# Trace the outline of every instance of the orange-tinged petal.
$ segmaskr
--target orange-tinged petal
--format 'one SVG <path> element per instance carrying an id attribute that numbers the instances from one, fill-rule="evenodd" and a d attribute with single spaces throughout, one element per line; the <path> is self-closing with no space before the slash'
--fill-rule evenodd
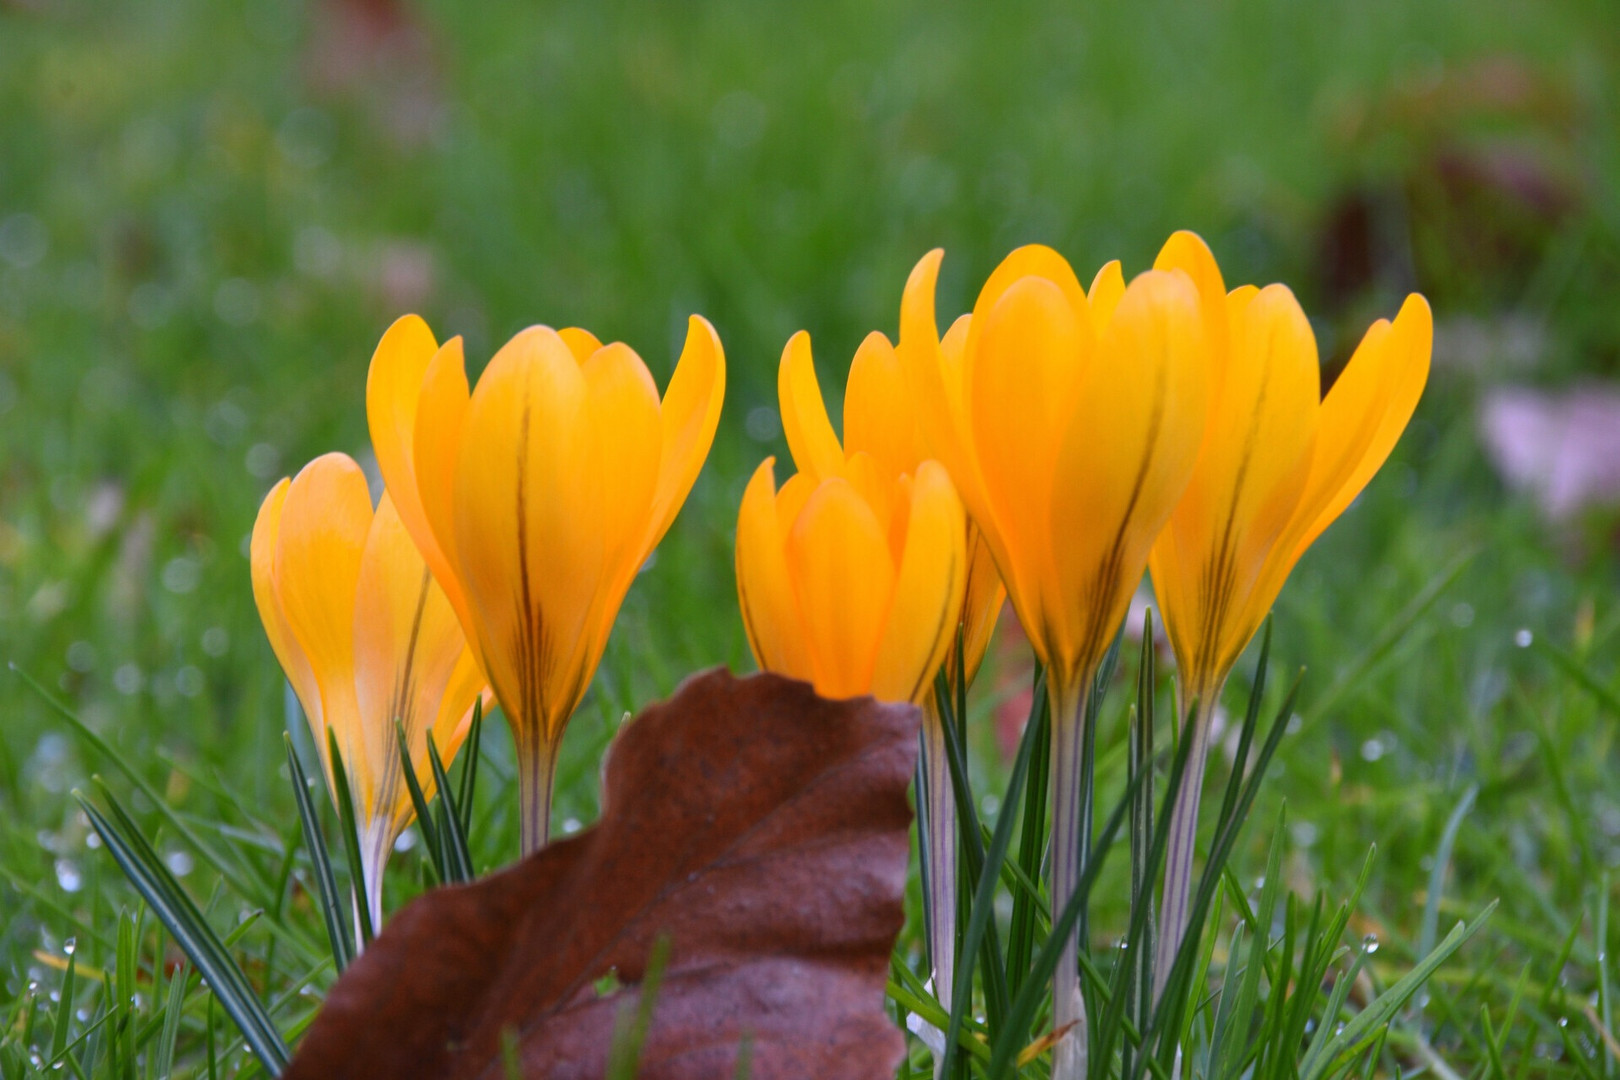
<path id="1" fill-rule="evenodd" d="M 942 465 L 930 459 L 920 464 L 911 486 L 911 498 L 905 544 L 872 677 L 871 694 L 886 701 L 918 702 L 932 686 L 935 674 L 953 645 L 961 614 L 966 571 L 965 519 L 961 504 Z"/>
<path id="2" fill-rule="evenodd" d="M 403 490 L 403 484 L 397 485 L 383 472 L 402 519 L 457 614 L 467 635 L 472 636 L 474 623 L 460 575 L 454 523 L 454 495 L 456 471 L 462 443 L 462 434 L 470 395 L 461 338 L 457 337 L 445 343 L 430 361 L 422 377 L 415 418 L 413 478 L 421 519 L 406 509 L 397 492 Z"/>
<path id="3" fill-rule="evenodd" d="M 928 456 L 905 375 L 894 347 L 882 333 L 874 331 L 862 342 L 851 364 L 844 400 L 844 450 L 846 454 L 869 453 L 892 475 L 914 472 L 922 460 Z"/>
<path id="4" fill-rule="evenodd" d="M 972 683 L 982 663 L 1006 599 L 1006 593 L 989 544 L 980 528 L 970 518 L 967 524 L 965 546 L 968 564 L 962 615 L 963 649 L 967 684 Z M 947 652 L 947 669 L 954 672 L 955 653 L 953 648 Z"/>
<path id="5" fill-rule="evenodd" d="M 837 477 L 821 482 L 806 501 L 789 534 L 785 554 L 818 693 L 827 698 L 848 698 L 870 692 L 878 648 L 894 593 L 896 571 L 887 539 L 876 517 L 849 482 Z"/>
<path id="6" fill-rule="evenodd" d="M 557 332 L 577 362 L 583 366 L 597 350 L 603 347 L 601 342 L 591 331 L 578 327 L 568 327 Z"/>
<path id="7" fill-rule="evenodd" d="M 939 337 L 935 313 L 935 284 L 944 251 L 935 248 L 919 260 L 909 276 L 902 299 L 899 343 L 895 351 L 907 378 L 908 389 L 915 399 L 915 412 L 924 445 L 930 456 L 944 464 L 970 512 L 977 513 L 982 503 L 976 462 L 973 457 L 964 402 L 965 368 L 963 356 L 969 322 L 959 319 L 943 341 Z"/>
<path id="8" fill-rule="evenodd" d="M 819 479 L 835 475 L 844 459 L 843 449 L 830 423 L 815 371 L 808 332 L 801 330 L 792 336 L 784 349 L 778 373 L 778 395 L 785 435 L 797 469 Z"/>
<path id="9" fill-rule="evenodd" d="M 1094 327 L 1100 334 L 1111 319 L 1126 286 L 1119 260 L 1112 260 L 1101 267 L 1094 278 L 1088 293 Z"/>
<path id="10" fill-rule="evenodd" d="M 1203 433 L 1208 404 L 1208 351 L 1196 293 L 1186 276 L 1151 270 L 1135 279 L 1125 292 L 1100 342 L 1069 420 L 1052 479 L 1050 537 L 1056 569 L 1046 607 L 1047 634 L 1058 684 L 1071 686 L 1100 659 L 1123 616 L 1146 565 L 1150 548 L 1189 482 Z"/>
<path id="11" fill-rule="evenodd" d="M 712 324 L 695 314 L 689 318 L 687 339 L 662 401 L 660 420 L 662 439 L 659 474 L 650 515 L 651 528 L 644 555 L 651 552 L 663 538 L 688 495 L 711 448 L 720 417 L 726 386 L 726 366 L 721 342 Z"/>
<path id="12" fill-rule="evenodd" d="M 602 531 L 604 493 L 602 479 L 589 474 L 590 441 L 583 427 L 587 409 L 587 380 L 566 344 L 549 328 L 535 326 L 516 335 L 491 361 L 472 396 L 464 423 L 469 436 L 459 457 L 454 496 L 455 535 L 463 581 L 492 685 L 516 731 L 558 733 L 585 689 L 578 661 L 589 645 L 586 620 L 604 572 Z"/>
<path id="13" fill-rule="evenodd" d="M 1301 553 L 1346 509 L 1385 462 L 1412 417 L 1427 381 L 1432 351 L 1433 321 L 1430 307 L 1420 294 L 1410 294 L 1384 339 L 1376 367 L 1359 366 L 1355 355 L 1321 405 L 1325 468 L 1320 472 L 1313 469 L 1312 486 L 1319 481 L 1332 492 L 1307 526 L 1297 545 L 1296 555 Z"/>
<path id="14" fill-rule="evenodd" d="M 1152 562 L 1155 591 L 1186 682 L 1198 693 L 1211 693 L 1257 629 L 1244 615 L 1266 562 L 1298 506 L 1310 468 L 1316 435 L 1319 394 L 1319 367 L 1314 337 L 1303 312 L 1288 289 L 1276 284 L 1256 293 L 1236 291 L 1228 298 L 1232 342 L 1225 376 L 1210 401 L 1209 422 L 1191 482 L 1154 548 Z"/>
<path id="15" fill-rule="evenodd" d="M 1059 445 L 1071 414 L 1082 370 L 1091 364 L 1093 347 L 1084 306 L 1076 312 L 1061 289 L 1045 277 L 1026 277 L 1011 285 L 987 314 L 974 313 L 969 345 L 970 425 L 984 491 L 985 510 L 973 509 L 976 520 L 992 523 L 1005 550 L 1002 574 L 1033 640 L 1043 640 L 1040 588 L 1053 580 L 1051 537 L 1053 471 Z"/>
<path id="16" fill-rule="evenodd" d="M 373 515 L 368 486 L 360 468 L 344 454 L 327 454 L 309 463 L 290 483 L 282 508 L 274 559 L 274 575 L 287 625 L 307 659 L 321 699 L 320 712 L 325 725 L 335 733 L 353 784 L 359 791 L 370 791 L 369 764 L 361 744 L 360 721 L 355 694 L 354 618 L 361 560 Z"/>
<path id="17" fill-rule="evenodd" d="M 250 540 L 251 575 L 254 597 L 267 637 L 284 672 L 299 698 L 325 761 L 325 725 L 319 691 L 310 662 L 286 618 L 280 600 L 280 584 L 276 576 L 276 553 L 279 540 L 281 519 L 291 480 L 283 478 L 268 493 L 261 506 Z"/>
<path id="18" fill-rule="evenodd" d="M 1160 250 L 1154 264 L 1156 270 L 1181 270 L 1189 276 L 1197 290 L 1210 350 L 1210 360 L 1217 382 L 1227 362 L 1228 334 L 1226 295 L 1227 291 L 1217 261 L 1208 246 L 1198 234 L 1184 229 L 1172 234 Z"/>
<path id="19" fill-rule="evenodd" d="M 646 556 L 652 506 L 659 474 L 663 437 L 656 386 L 642 361 L 628 346 L 616 343 L 599 349 L 582 367 L 587 389 L 584 433 L 592 444 L 589 469 L 600 485 L 601 517 L 599 522 L 605 575 L 597 591 L 590 621 L 592 637 L 585 656 L 586 667 L 593 670 L 603 651 L 623 598 Z"/>
<path id="20" fill-rule="evenodd" d="M 368 817 L 385 816 L 395 836 L 413 814 L 407 786 L 399 780 L 401 769 L 395 723 L 404 726 L 417 777 L 425 792 L 433 792 L 432 772 L 427 759 L 425 733 L 444 709 L 466 713 L 481 688 L 478 683 L 458 688 L 459 701 L 448 697 L 452 679 L 468 654 L 465 639 L 456 616 L 404 526 L 389 495 L 384 495 L 373 517 L 360 563 L 355 608 L 354 639 L 356 692 L 362 733 L 360 740 L 374 788 L 365 794 Z M 447 763 L 456 746 L 440 746 Z"/>
<path id="21" fill-rule="evenodd" d="M 739 515 L 735 558 L 739 603 L 750 646 L 760 668 L 809 682 L 814 679 L 784 551 L 784 533 L 778 524 L 778 509 L 773 474 L 774 458 L 767 458 L 757 469 L 744 494 Z"/>

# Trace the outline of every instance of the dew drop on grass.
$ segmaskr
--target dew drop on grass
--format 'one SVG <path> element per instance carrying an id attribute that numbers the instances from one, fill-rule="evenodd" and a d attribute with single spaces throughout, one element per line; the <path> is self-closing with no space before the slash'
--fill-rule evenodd
<path id="1" fill-rule="evenodd" d="M 1527 628 L 1521 628 L 1514 634 L 1514 641 L 1517 647 L 1521 648 L 1528 648 L 1533 644 L 1534 638 L 1533 633 Z"/>
<path id="2" fill-rule="evenodd" d="M 76 951 L 76 938 L 70 936 L 62 943 L 62 950 L 65 955 L 72 956 Z"/>
<path id="3" fill-rule="evenodd" d="M 1380 947 L 1380 943 L 1376 934 L 1369 933 L 1362 939 L 1362 948 L 1363 952 L 1369 954 L 1376 953 Z"/>
<path id="4" fill-rule="evenodd" d="M 58 883 L 62 890 L 69 893 L 76 893 L 81 889 L 83 882 L 82 875 L 75 863 L 67 859 L 57 859 L 55 865 L 55 871 Z"/>

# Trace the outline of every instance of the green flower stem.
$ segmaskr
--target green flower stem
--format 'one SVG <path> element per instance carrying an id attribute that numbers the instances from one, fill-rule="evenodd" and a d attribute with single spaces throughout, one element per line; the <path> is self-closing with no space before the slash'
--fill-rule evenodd
<path id="1" fill-rule="evenodd" d="M 1052 811 L 1051 900 L 1053 912 L 1061 911 L 1074 894 L 1089 857 L 1090 798 L 1086 756 L 1086 713 L 1091 680 L 1089 673 L 1074 686 L 1054 687 L 1051 768 Z M 1067 1031 L 1055 1047 L 1052 1080 L 1079 1080 L 1086 1073 L 1087 1041 L 1085 1006 L 1081 992 L 1078 960 L 1079 942 L 1084 933 L 1084 918 L 1064 943 L 1054 975 L 1054 1030 Z"/>
<path id="2" fill-rule="evenodd" d="M 544 847 L 549 840 L 551 806 L 560 738 L 553 741 L 540 732 L 520 732 L 516 740 L 517 747 L 521 825 L 521 854 L 526 856 Z"/>

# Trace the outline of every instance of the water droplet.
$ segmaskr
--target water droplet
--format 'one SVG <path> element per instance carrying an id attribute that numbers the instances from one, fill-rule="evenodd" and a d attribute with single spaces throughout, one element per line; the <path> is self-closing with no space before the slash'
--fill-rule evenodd
<path id="1" fill-rule="evenodd" d="M 55 865 L 55 871 L 58 883 L 62 890 L 69 893 L 76 893 L 82 888 L 83 880 L 80 870 L 70 859 L 57 859 Z"/>
<path id="2" fill-rule="evenodd" d="M 76 938 L 70 937 L 63 942 L 62 947 L 64 954 L 71 956 L 76 952 Z"/>
<path id="3" fill-rule="evenodd" d="M 1533 643 L 1534 638 L 1532 631 L 1527 628 L 1521 628 L 1514 634 L 1514 642 L 1520 648 L 1529 648 Z"/>
<path id="4" fill-rule="evenodd" d="M 1376 934 L 1370 933 L 1362 939 L 1362 949 L 1364 953 L 1369 954 L 1376 953 L 1380 947 L 1380 943 Z"/>

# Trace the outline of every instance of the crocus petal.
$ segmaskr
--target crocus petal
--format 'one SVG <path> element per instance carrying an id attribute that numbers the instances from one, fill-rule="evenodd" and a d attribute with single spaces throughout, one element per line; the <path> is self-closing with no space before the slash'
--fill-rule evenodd
<path id="1" fill-rule="evenodd" d="M 1120 260 L 1112 260 L 1101 267 L 1094 278 L 1088 293 L 1094 327 L 1099 335 L 1110 321 L 1126 287 Z"/>
<path id="2" fill-rule="evenodd" d="M 659 476 L 649 518 L 652 527 L 642 557 L 650 553 L 663 538 L 694 484 L 711 447 L 721 413 L 726 383 L 726 368 L 723 348 L 714 327 L 704 318 L 696 315 L 689 317 L 687 339 L 661 404 L 662 445 Z"/>
<path id="3" fill-rule="evenodd" d="M 1266 562 L 1296 510 L 1308 476 L 1316 437 L 1319 369 L 1314 336 L 1302 310 L 1286 287 L 1275 285 L 1262 291 L 1236 290 L 1226 299 L 1233 338 L 1226 372 L 1210 401 L 1209 420 L 1193 477 L 1152 553 L 1153 578 L 1168 632 L 1192 693 L 1210 693 L 1256 630 L 1244 613 Z"/>
<path id="4" fill-rule="evenodd" d="M 996 551 L 1003 575 L 1033 641 L 1043 641 L 1040 582 L 1052 583 L 1051 525 L 1053 469 L 1062 433 L 1073 409 L 1081 371 L 1091 363 L 1093 347 L 1086 308 L 1074 309 L 1060 287 L 1045 277 L 1026 277 L 1004 290 L 998 303 L 986 313 L 974 312 L 968 355 L 972 436 L 984 490 L 985 511 L 973 510 L 976 521 L 993 521 L 1004 551 Z"/>
<path id="5" fill-rule="evenodd" d="M 964 391 L 965 369 L 963 359 L 969 322 L 961 318 L 942 342 L 935 317 L 935 285 L 943 251 L 935 248 L 919 260 L 908 278 L 902 299 L 899 342 L 896 352 L 915 403 L 918 426 L 928 455 L 944 464 L 970 513 L 977 515 L 982 511 L 982 488 L 970 441 Z"/>
<path id="6" fill-rule="evenodd" d="M 1098 346 L 1097 361 L 1087 367 L 1083 389 L 1076 397 L 1048 492 L 1038 495 L 1052 504 L 1049 545 L 1056 565 L 1055 588 L 1048 602 L 1050 663 L 1063 665 L 1055 675 L 1071 680 L 1097 663 L 1121 620 L 1145 568 L 1150 548 L 1188 483 L 1202 437 L 1207 407 L 1208 355 L 1196 292 L 1184 275 L 1149 270 L 1128 286 Z"/>
<path id="7" fill-rule="evenodd" d="M 481 688 L 478 682 L 456 688 L 460 700 L 452 700 L 447 691 L 468 653 L 459 621 L 407 531 L 389 496 L 385 493 L 373 517 L 360 564 L 355 607 L 354 639 L 356 695 L 363 729 L 361 744 L 377 791 L 367 808 L 391 822 L 390 843 L 411 817 L 413 808 L 402 775 L 395 723 L 403 725 L 412 753 L 414 771 L 425 792 L 433 792 L 432 773 L 426 755 L 425 733 L 443 711 L 466 713 Z M 448 762 L 456 747 L 441 744 L 441 755 Z"/>
<path id="8" fill-rule="evenodd" d="M 739 515 L 735 557 L 739 602 L 750 646 L 759 668 L 811 682 L 814 677 L 799 621 L 797 605 L 784 553 L 784 532 L 780 526 L 773 473 L 774 459 L 769 457 L 757 468 L 744 494 Z"/>
<path id="9" fill-rule="evenodd" d="M 568 347 L 576 362 L 583 366 L 597 350 L 603 347 L 602 343 L 591 331 L 578 327 L 570 327 L 557 331 L 558 335 Z"/>
<path id="10" fill-rule="evenodd" d="M 914 472 L 922 460 L 928 456 L 905 375 L 894 347 L 882 333 L 874 331 L 863 341 L 851 363 L 844 400 L 844 449 L 846 454 L 870 453 L 890 475 Z"/>
<path id="11" fill-rule="evenodd" d="M 550 328 L 533 327 L 515 336 L 491 361 L 472 396 L 464 423 L 469 436 L 459 457 L 454 492 L 454 522 L 459 565 L 490 680 L 515 729 L 531 734 L 558 732 L 583 692 L 583 673 L 571 667 L 587 647 L 587 617 L 604 570 L 601 532 L 603 480 L 588 473 L 589 442 L 581 427 L 586 409 L 586 379 L 566 343 Z"/>
<path id="12" fill-rule="evenodd" d="M 1311 488 L 1332 492 L 1316 512 L 1297 543 L 1296 558 L 1348 507 L 1384 463 L 1412 417 L 1427 381 L 1432 351 L 1433 321 L 1429 305 L 1421 295 L 1411 294 L 1373 354 L 1364 358 L 1359 348 L 1322 403 L 1322 468 L 1312 470 Z"/>
<path id="13" fill-rule="evenodd" d="M 848 698 L 869 692 L 879 644 L 894 593 L 895 571 L 886 535 L 875 515 L 848 481 L 836 477 L 822 482 L 806 501 L 789 534 L 785 554 L 818 691 L 825 698 Z"/>
<path id="14" fill-rule="evenodd" d="M 276 559 L 282 515 L 291 480 L 284 478 L 272 488 L 262 503 L 250 540 L 250 560 L 254 599 L 272 649 L 300 701 L 325 758 L 325 726 L 319 689 L 309 660 L 286 618 L 281 606 L 279 582 L 276 577 Z"/>
<path id="15" fill-rule="evenodd" d="M 962 607 L 966 574 L 965 519 L 961 504 L 942 465 L 929 459 L 920 465 L 910 486 L 911 494 L 905 545 L 872 675 L 871 693 L 882 700 L 917 702 L 930 690 L 934 674 L 954 644 Z"/>
<path id="16" fill-rule="evenodd" d="M 967 525 L 965 545 L 968 563 L 962 616 L 963 648 L 967 684 L 973 682 L 985 656 L 1006 599 L 1006 593 L 990 547 L 981 529 L 969 518 Z M 954 649 L 947 652 L 947 666 L 954 664 Z"/>
<path id="17" fill-rule="evenodd" d="M 778 396 L 785 436 L 798 471 L 820 478 L 835 475 L 844 458 L 843 450 L 829 420 L 814 368 L 809 334 L 800 330 L 792 336 L 784 349 L 778 372 Z"/>
<path id="18" fill-rule="evenodd" d="M 286 622 L 306 658 L 319 691 L 323 721 L 336 734 L 352 783 L 363 802 L 372 791 L 371 778 L 361 739 L 355 691 L 353 638 L 356 597 L 361 561 L 373 514 L 368 486 L 360 468 L 344 454 L 327 454 L 309 463 L 290 483 L 282 509 L 273 570 Z"/>
<path id="19" fill-rule="evenodd" d="M 659 473 L 663 438 L 656 387 L 642 360 L 627 346 L 617 343 L 599 349 L 581 368 L 586 380 L 586 412 L 583 432 L 592 445 L 589 468 L 592 476 L 610 478 L 599 493 L 602 511 L 599 521 L 605 576 L 596 593 L 590 619 L 591 637 L 583 662 L 592 670 L 600 657 L 622 601 L 646 556 L 651 512 Z"/>
<path id="20" fill-rule="evenodd" d="M 1200 309 L 1204 318 L 1212 368 L 1218 383 L 1227 363 L 1228 335 L 1226 289 L 1216 258 L 1201 237 L 1191 231 L 1181 230 L 1172 234 L 1160 250 L 1154 264 L 1156 270 L 1179 270 L 1187 274 L 1197 289 Z"/>

